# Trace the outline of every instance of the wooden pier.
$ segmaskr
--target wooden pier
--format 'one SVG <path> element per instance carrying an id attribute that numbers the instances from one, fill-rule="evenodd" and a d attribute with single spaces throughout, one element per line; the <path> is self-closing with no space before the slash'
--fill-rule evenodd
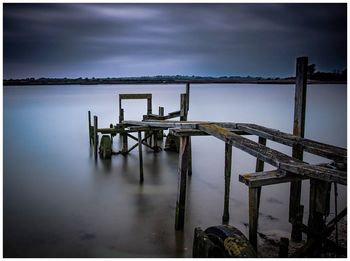
<path id="1" fill-rule="evenodd" d="M 192 174 L 191 136 L 212 136 L 224 142 L 225 156 L 224 180 L 225 186 L 222 221 L 224 225 L 229 223 L 229 202 L 232 162 L 232 146 L 256 157 L 255 173 L 246 173 L 239 175 L 239 181 L 248 186 L 249 212 L 249 240 L 255 250 L 257 250 L 257 239 L 260 199 L 262 187 L 274 184 L 290 183 L 289 221 L 292 225 L 291 241 L 301 241 L 302 233 L 306 233 L 308 238 L 306 245 L 294 254 L 295 257 L 306 256 L 318 256 L 318 250 L 314 246 L 322 244 L 332 245 L 327 238 L 335 228 L 341 217 L 346 216 L 346 209 L 341 211 L 332 221 L 326 224 L 324 217 L 329 216 L 329 209 L 331 185 L 347 185 L 347 150 L 341 148 L 304 138 L 307 83 L 307 69 L 308 61 L 307 57 L 301 57 L 297 59 L 293 133 L 288 133 L 254 124 L 230 122 L 216 122 L 188 121 L 190 83 L 186 83 L 186 92 L 180 95 L 180 110 L 164 115 L 164 107 L 159 107 L 159 114 L 152 114 L 152 94 L 119 94 L 119 124 L 102 129 L 98 127 L 98 121 L 96 115 L 91 126 L 91 112 L 88 113 L 89 121 L 89 141 L 93 146 L 96 159 L 98 152 L 98 134 L 103 134 L 100 146 L 100 156 L 107 157 L 113 154 L 127 155 L 131 150 L 138 148 L 139 152 L 140 176 L 140 183 L 144 182 L 143 168 L 142 145 L 150 148 L 156 152 L 161 150 L 157 140 L 163 139 L 163 131 L 169 130 L 168 139 L 173 141 L 173 145 L 179 153 L 178 184 L 175 219 L 175 230 L 184 230 L 185 222 L 187 176 Z M 147 99 L 147 110 L 141 121 L 129 121 L 124 119 L 124 111 L 121 101 L 125 99 Z M 302 180 L 310 179 L 310 195 L 309 218 L 307 225 L 303 224 L 304 206 L 300 204 Z M 303 161 L 303 151 L 328 159 L 324 164 L 313 165 Z M 268 140 L 292 147 L 292 155 L 290 156 L 266 146 Z M 108 141 L 112 144 L 113 137 L 119 134 L 123 145 L 120 151 L 116 152 L 109 150 Z M 280 255 L 285 256 L 288 251 L 288 239 L 282 237 L 281 242 Z M 276 167 L 271 171 L 264 171 L 264 162 Z M 258 137 L 258 143 L 243 136 L 247 135 L 253 135 Z M 128 137 L 138 142 L 128 149 Z M 179 121 L 169 120 L 177 117 L 181 118 Z M 137 133 L 136 137 L 131 134 Z"/>

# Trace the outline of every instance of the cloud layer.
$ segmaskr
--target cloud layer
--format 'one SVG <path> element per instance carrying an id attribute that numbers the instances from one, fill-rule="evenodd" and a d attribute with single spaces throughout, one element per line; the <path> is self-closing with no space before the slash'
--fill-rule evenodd
<path id="1" fill-rule="evenodd" d="M 346 25 L 347 19 L 346 4 L 4 4 L 4 78 L 41 77 L 99 77 L 183 74 L 188 75 L 227 75 L 288 76 L 294 74 L 295 56 L 308 55 L 321 71 L 346 68 Z"/>

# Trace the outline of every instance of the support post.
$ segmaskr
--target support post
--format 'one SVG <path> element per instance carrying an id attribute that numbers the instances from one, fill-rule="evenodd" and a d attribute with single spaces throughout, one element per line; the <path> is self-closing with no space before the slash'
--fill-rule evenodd
<path id="1" fill-rule="evenodd" d="M 128 153 L 128 138 L 127 133 L 123 133 L 121 134 L 122 140 L 122 154 L 125 155 Z"/>
<path id="2" fill-rule="evenodd" d="M 296 72 L 295 102 L 294 115 L 293 134 L 300 137 L 304 137 L 305 125 L 306 96 L 307 90 L 307 77 L 308 57 L 297 57 Z M 299 212 L 304 208 L 300 205 L 301 195 L 301 181 L 291 181 L 290 192 L 289 216 L 289 220 L 292 224 L 292 232 L 291 236 L 292 240 L 297 242 L 302 240 L 302 236 L 301 226 L 302 222 L 303 214 Z M 303 148 L 297 145 L 293 147 L 292 157 L 302 160 L 303 158 Z"/>
<path id="3" fill-rule="evenodd" d="M 152 113 L 152 97 L 148 98 L 147 99 L 147 115 L 153 114 Z"/>
<path id="4" fill-rule="evenodd" d="M 94 151 L 95 159 L 97 159 L 97 155 L 98 143 L 98 117 L 96 116 L 94 116 L 94 127 L 93 125 L 94 129 Z"/>
<path id="5" fill-rule="evenodd" d="M 249 188 L 249 239 L 253 246 L 256 251 L 257 249 L 257 234 L 258 222 L 260 203 L 261 191 L 261 187 L 256 187 L 254 188 Z M 264 161 L 257 159 L 256 164 L 256 172 L 262 172 L 264 169 Z M 258 143 L 262 145 L 266 146 L 266 138 L 259 137 L 258 139 Z"/>
<path id="6" fill-rule="evenodd" d="M 143 183 L 144 179 L 143 174 L 143 163 L 142 146 L 142 135 L 141 131 L 138 131 L 138 143 L 139 157 L 139 161 L 140 177 L 140 183 Z"/>
<path id="7" fill-rule="evenodd" d="M 281 237 L 280 240 L 279 248 L 279 252 L 278 257 L 281 258 L 287 258 L 288 256 L 289 243 L 289 239 L 287 238 Z"/>
<path id="8" fill-rule="evenodd" d="M 249 240 L 252 246 L 257 253 L 257 236 L 258 216 L 259 211 L 258 209 L 259 205 L 258 202 L 258 195 L 259 193 L 257 188 L 249 188 Z"/>
<path id="9" fill-rule="evenodd" d="M 311 255 L 314 257 L 319 257 L 321 250 L 322 238 L 313 236 L 319 234 L 323 234 L 326 230 L 325 217 L 329 215 L 330 207 L 330 199 L 331 183 L 324 181 L 317 180 L 313 179 L 310 179 L 310 192 L 309 215 L 308 226 L 313 233 L 310 236 L 308 233 L 308 241 L 313 240 L 317 240 L 317 247 L 313 249 Z"/>
<path id="10" fill-rule="evenodd" d="M 164 134 L 163 130 L 160 130 L 157 135 L 157 139 L 159 140 L 163 140 L 163 136 Z M 164 116 L 164 107 L 159 106 L 159 116 Z"/>
<path id="11" fill-rule="evenodd" d="M 186 99 L 186 94 L 184 93 L 183 92 L 180 96 L 180 121 L 187 121 L 186 105 L 187 97 Z"/>
<path id="12" fill-rule="evenodd" d="M 184 226 L 185 211 L 186 195 L 187 170 L 188 166 L 188 143 L 189 137 L 187 136 L 181 136 L 180 139 L 179 159 L 178 178 L 177 200 L 176 205 L 175 228 L 177 230 L 183 230 Z"/>
<path id="13" fill-rule="evenodd" d="M 89 134 L 89 142 L 91 146 L 92 144 L 92 140 L 93 138 L 92 133 L 91 118 L 91 113 L 92 112 L 88 111 L 88 118 Z"/>
<path id="14" fill-rule="evenodd" d="M 190 90 L 190 83 L 186 83 L 186 107 L 187 111 L 186 114 L 188 114 L 189 106 Z"/>
<path id="15" fill-rule="evenodd" d="M 226 143 L 225 144 L 225 186 L 224 205 L 224 210 L 222 220 L 223 224 L 228 224 L 229 218 L 229 207 L 230 187 L 231 176 L 232 158 L 232 144 Z"/>

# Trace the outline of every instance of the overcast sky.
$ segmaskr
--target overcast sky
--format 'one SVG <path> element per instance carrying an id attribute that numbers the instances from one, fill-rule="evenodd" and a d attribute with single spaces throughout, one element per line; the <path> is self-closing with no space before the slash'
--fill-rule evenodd
<path id="1" fill-rule="evenodd" d="M 108 77 L 154 75 L 183 75 L 220 76 L 224 75 L 259 76 L 289 76 L 295 74 L 295 57 L 307 55 L 319 70 L 329 71 L 346 68 L 346 32 L 347 19 L 346 4 L 235 4 L 230 4 L 4 4 L 3 12 L 4 18 L 4 78 L 47 77 Z"/>

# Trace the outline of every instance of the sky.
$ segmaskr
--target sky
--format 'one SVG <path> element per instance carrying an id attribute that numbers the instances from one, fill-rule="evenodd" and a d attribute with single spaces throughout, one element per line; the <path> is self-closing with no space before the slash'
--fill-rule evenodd
<path id="1" fill-rule="evenodd" d="M 308 56 L 310 63 L 315 63 L 317 70 L 324 71 L 343 70 L 347 64 L 347 4 L 239 4 L 235 3 L 217 4 L 212 3 L 202 4 L 54 4 L 3 4 L 3 61 L 4 79 L 35 77 L 66 77 L 70 78 L 87 77 L 114 77 L 154 75 L 245 76 L 280 77 L 295 75 L 295 59 L 299 56 Z"/>

